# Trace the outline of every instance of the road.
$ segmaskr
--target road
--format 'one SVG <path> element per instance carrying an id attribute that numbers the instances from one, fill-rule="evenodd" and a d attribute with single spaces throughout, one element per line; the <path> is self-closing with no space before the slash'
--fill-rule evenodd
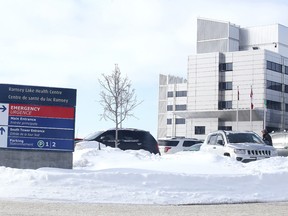
<path id="1" fill-rule="evenodd" d="M 276 203 L 257 203 L 235 204 L 207 205 L 164 205 L 139 205 L 117 204 L 99 204 L 77 203 L 42 202 L 42 201 L 37 202 L 19 201 L 6 201 L 0 200 L 0 215 L 3 216 L 80 216 L 146 216 L 192 216 L 221 216 L 225 215 L 238 216 L 273 216 L 271 215 L 283 216 L 288 214 L 288 202 Z"/>

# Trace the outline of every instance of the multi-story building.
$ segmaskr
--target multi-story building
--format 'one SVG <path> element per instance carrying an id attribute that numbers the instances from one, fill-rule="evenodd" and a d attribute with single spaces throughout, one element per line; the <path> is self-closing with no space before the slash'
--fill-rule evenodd
<path id="1" fill-rule="evenodd" d="M 278 24 L 256 27 L 242 28 L 231 23 L 204 19 L 197 19 L 197 54 L 188 57 L 187 79 L 166 75 L 160 75 L 159 85 L 158 138 L 173 137 L 193 137 L 203 139 L 207 133 L 220 129 L 233 130 L 252 130 L 258 133 L 264 128 L 272 131 L 288 129 L 288 27 Z"/>

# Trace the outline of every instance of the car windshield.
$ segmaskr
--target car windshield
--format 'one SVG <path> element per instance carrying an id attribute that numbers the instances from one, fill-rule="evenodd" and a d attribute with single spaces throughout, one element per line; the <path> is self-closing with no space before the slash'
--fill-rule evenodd
<path id="1" fill-rule="evenodd" d="M 98 131 L 93 133 L 92 133 L 83 138 L 84 141 L 89 141 L 93 140 L 101 134 L 104 132 L 102 131 Z"/>
<path id="2" fill-rule="evenodd" d="M 254 143 L 263 144 L 263 142 L 261 138 L 255 134 L 251 133 L 228 133 L 226 134 L 228 143 Z"/>

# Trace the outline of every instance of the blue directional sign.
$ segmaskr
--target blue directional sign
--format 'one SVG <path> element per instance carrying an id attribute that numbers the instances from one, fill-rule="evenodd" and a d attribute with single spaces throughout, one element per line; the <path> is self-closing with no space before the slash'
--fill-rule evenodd
<path id="1" fill-rule="evenodd" d="M 44 87 L 0 84 L 0 148 L 31 149 L 63 151 L 74 151 L 74 145 L 75 117 L 76 95 L 76 89 L 68 89 Z"/>

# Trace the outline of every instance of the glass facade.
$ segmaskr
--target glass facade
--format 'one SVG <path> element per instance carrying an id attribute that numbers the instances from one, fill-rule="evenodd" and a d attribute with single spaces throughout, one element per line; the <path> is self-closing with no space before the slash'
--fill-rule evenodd
<path id="1" fill-rule="evenodd" d="M 219 90 L 222 91 L 228 90 L 232 90 L 232 82 L 220 82 L 219 85 Z"/>
<path id="2" fill-rule="evenodd" d="M 218 109 L 220 110 L 227 109 L 232 109 L 232 101 L 219 101 L 218 105 Z"/>
<path id="3" fill-rule="evenodd" d="M 233 71 L 233 63 L 220 63 L 219 66 L 219 71 L 222 72 L 229 71 Z"/>
<path id="4" fill-rule="evenodd" d="M 282 92 L 282 84 L 280 83 L 275 82 L 267 80 L 267 85 L 266 83 L 267 87 L 265 88 L 277 91 Z"/>
<path id="5" fill-rule="evenodd" d="M 272 100 L 267 100 L 267 109 L 269 109 L 281 111 L 282 110 L 281 107 L 281 102 L 271 101 Z"/>
<path id="6" fill-rule="evenodd" d="M 282 65 L 274 62 L 268 61 L 267 62 L 267 68 L 266 66 L 267 69 L 281 73 L 282 73 Z"/>

